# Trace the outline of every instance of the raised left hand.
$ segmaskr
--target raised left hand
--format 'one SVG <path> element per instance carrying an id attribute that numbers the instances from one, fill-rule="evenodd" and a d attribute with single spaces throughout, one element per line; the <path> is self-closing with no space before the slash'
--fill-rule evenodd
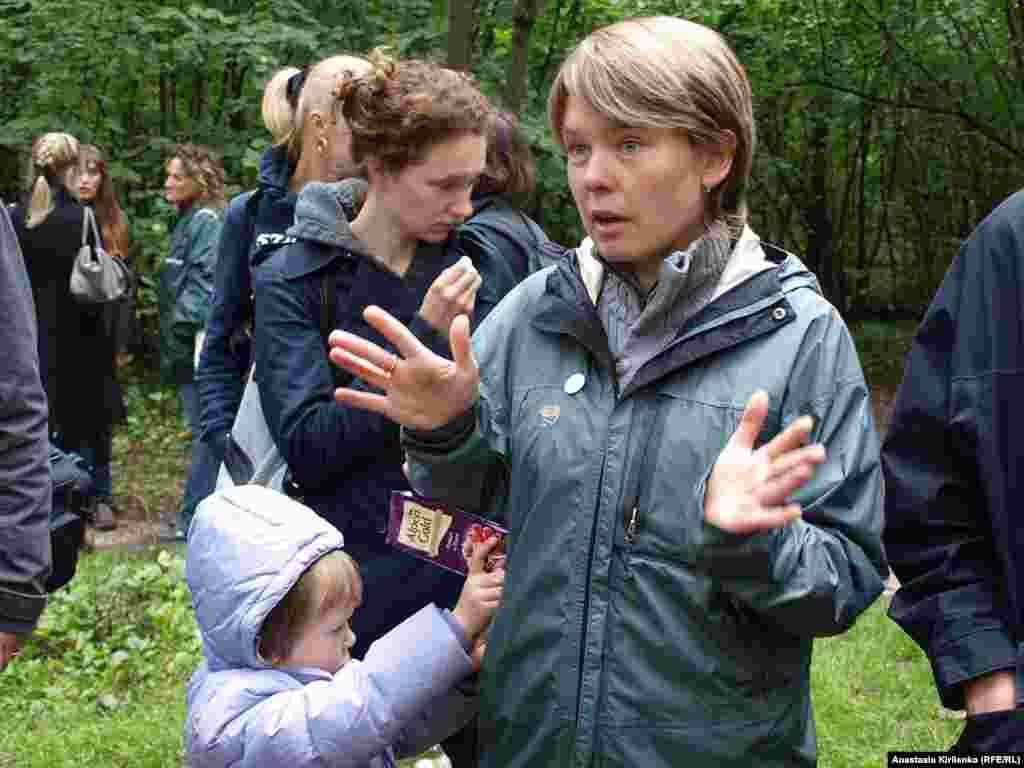
<path id="1" fill-rule="evenodd" d="M 739 425 L 715 463 L 706 488 L 704 503 L 704 518 L 709 524 L 734 533 L 746 534 L 782 527 L 801 515 L 799 504 L 785 502 L 786 498 L 809 481 L 826 456 L 824 447 L 818 444 L 806 446 L 814 423 L 810 416 L 800 417 L 782 432 L 757 450 L 753 448 L 768 412 L 768 394 L 757 390 L 749 400 Z"/>

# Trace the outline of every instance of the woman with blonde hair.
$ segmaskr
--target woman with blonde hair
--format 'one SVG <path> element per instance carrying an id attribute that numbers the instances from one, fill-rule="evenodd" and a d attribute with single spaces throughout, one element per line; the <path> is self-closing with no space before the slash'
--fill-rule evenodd
<path id="1" fill-rule="evenodd" d="M 165 198 L 178 208 L 178 218 L 171 235 L 170 247 L 159 273 L 160 289 L 161 373 L 164 381 L 177 387 L 187 425 L 194 438 L 199 435 L 199 406 L 194 377 L 197 357 L 213 296 L 213 279 L 224 204 L 224 172 L 218 156 L 208 147 L 185 142 L 177 146 L 166 164 Z M 200 441 L 193 439 L 193 447 Z"/>
<path id="2" fill-rule="evenodd" d="M 678 17 L 634 18 L 593 32 L 566 57 L 551 90 L 548 117 L 556 140 L 566 151 L 569 184 L 589 239 L 510 292 L 470 341 L 465 317 L 451 325 L 451 359 L 434 354 L 378 307 L 364 313 L 374 338 L 387 340 L 388 348 L 348 333 L 332 334 L 332 358 L 379 392 L 339 388 L 338 401 L 389 416 L 404 425 L 403 442 L 412 487 L 429 497 L 500 520 L 509 530 L 504 597 L 489 634 L 482 675 L 483 766 L 553 766 L 814 766 L 817 759 L 809 676 L 813 639 L 845 632 L 880 593 L 888 572 L 882 545 L 881 470 L 870 399 L 852 339 L 836 309 L 822 297 L 817 281 L 796 256 L 761 241 L 747 224 L 746 195 L 755 142 L 751 89 L 743 69 L 721 35 Z"/>
<path id="3" fill-rule="evenodd" d="M 118 396 L 107 360 L 112 358 L 112 348 L 102 305 L 81 304 L 72 297 L 69 286 L 72 266 L 83 238 L 84 210 L 73 194 L 78 182 L 80 145 L 76 138 L 66 133 L 47 133 L 35 140 L 32 150 L 34 177 L 28 206 L 15 206 L 11 216 L 25 259 L 36 307 L 40 372 L 48 397 L 50 433 L 63 449 L 79 451 L 89 463 L 98 495 L 93 517 L 97 527 L 104 530 L 116 527 L 110 502 L 111 423 L 120 415 Z M 88 242 L 96 246 L 91 232 L 86 233 Z"/>
<path id="4" fill-rule="evenodd" d="M 272 76 L 265 87 L 261 108 L 264 123 L 274 143 L 263 155 L 257 188 L 234 197 L 227 207 L 217 256 L 212 305 L 196 377 L 201 408 L 189 477 L 177 519 L 162 532 L 163 538 L 183 540 L 197 504 L 213 491 L 224 455 L 226 439 L 239 409 L 247 375 L 251 367 L 252 286 L 251 265 L 259 248 L 280 243 L 293 222 L 297 195 L 309 181 L 331 182 L 357 175 L 358 169 L 351 159 L 347 127 L 332 111 L 333 95 L 338 79 L 367 71 L 367 60 L 351 55 L 336 55 L 306 69 L 284 67 Z M 363 182 L 353 183 L 347 215 L 353 216 Z"/>

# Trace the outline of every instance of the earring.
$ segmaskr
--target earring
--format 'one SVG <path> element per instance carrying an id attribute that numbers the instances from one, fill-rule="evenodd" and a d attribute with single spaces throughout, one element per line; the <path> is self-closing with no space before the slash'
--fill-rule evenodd
<path id="1" fill-rule="evenodd" d="M 323 154 L 326 152 L 328 144 L 326 138 L 320 137 L 316 143 L 316 149 L 318 153 Z"/>
<path id="2" fill-rule="evenodd" d="M 707 184 L 702 182 L 702 187 L 703 191 L 706 196 L 710 196 L 712 190 L 710 186 L 710 185 Z"/>

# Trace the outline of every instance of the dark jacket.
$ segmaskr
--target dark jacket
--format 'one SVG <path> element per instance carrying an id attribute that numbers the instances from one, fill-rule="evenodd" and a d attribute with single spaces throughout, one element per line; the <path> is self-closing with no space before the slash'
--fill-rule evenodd
<path id="1" fill-rule="evenodd" d="M 964 707 L 963 682 L 992 670 L 1017 670 L 1017 706 L 1024 704 L 1024 474 L 1024 330 L 1024 190 L 1010 197 L 979 225 L 955 258 L 920 326 L 910 351 L 883 450 L 886 490 L 885 546 L 901 587 L 894 596 L 888 613 L 928 653 L 941 701 L 950 708 Z"/>
<path id="2" fill-rule="evenodd" d="M 845 631 L 883 589 L 881 472 L 868 392 L 851 337 L 836 310 L 822 298 L 816 279 L 795 256 L 773 251 L 768 265 L 760 245 L 746 236 L 740 241 L 762 269 L 727 290 L 670 332 L 672 341 L 647 361 L 623 389 L 595 303 L 600 289 L 585 282 L 578 252 L 528 278 L 505 299 L 472 338 L 481 373 L 479 402 L 463 436 L 429 451 L 406 434 L 412 484 L 422 493 L 505 522 L 509 528 L 508 574 L 483 663 L 481 717 L 484 766 L 544 768 L 555 766 L 734 767 L 815 765 L 816 749 L 810 690 L 812 640 Z M 704 485 L 754 390 L 767 390 L 771 407 L 759 442 L 768 440 L 803 414 L 815 417 L 813 439 L 825 445 L 829 459 L 793 498 L 803 506 L 802 518 L 778 530 L 735 536 L 703 520 Z"/>
<path id="3" fill-rule="evenodd" d="M 293 223 L 296 194 L 288 191 L 288 184 L 295 167 L 287 160 L 287 147 L 273 147 L 263 154 L 258 188 L 237 196 L 228 204 L 219 241 L 214 283 L 214 291 L 205 340 L 196 377 L 202 409 L 201 418 L 203 438 L 207 439 L 230 429 L 238 410 L 251 360 L 250 332 L 252 319 L 252 259 L 258 249 L 283 239 L 286 231 Z"/>
<path id="4" fill-rule="evenodd" d="M 47 433 L 47 405 L 40 379 L 36 338 L 37 331 L 32 293 L 19 245 L 5 207 L 0 200 L 0 338 L 4 338 L 4 354 L 0 356 L 0 632 L 21 634 L 32 630 L 45 605 L 45 585 L 50 569 L 50 543 L 49 522 L 51 499 Z"/>
<path id="5" fill-rule="evenodd" d="M 457 230 L 461 247 L 472 259 L 483 280 L 476 298 L 476 320 L 480 323 L 507 293 L 526 277 L 562 255 L 565 250 L 554 245 L 537 223 L 501 196 L 493 194 L 473 197 L 474 214 Z"/>
<path id="6" fill-rule="evenodd" d="M 27 209 L 16 205 L 10 213 L 31 283 L 37 318 L 39 369 L 49 404 L 49 430 L 64 434 L 73 445 L 107 430 L 122 414 L 120 391 L 114 379 L 114 357 L 113 342 L 104 319 L 104 306 L 80 303 L 71 296 L 69 286 L 71 270 L 81 243 L 84 216 L 82 206 L 61 186 L 54 189 L 55 207 L 43 222 L 30 229 L 25 226 Z"/>
<path id="7" fill-rule="evenodd" d="M 167 383 L 192 382 L 194 375 L 195 336 L 205 327 L 213 294 L 213 280 L 217 254 L 217 244 L 222 224 L 221 213 L 213 208 L 193 206 L 179 216 L 172 232 L 168 253 L 161 266 L 159 275 L 160 293 L 161 372 Z"/>
<path id="8" fill-rule="evenodd" d="M 304 502 L 344 533 L 346 549 L 359 561 L 364 582 L 364 607 L 355 613 L 353 628 L 357 636 L 356 657 L 376 639 L 430 601 L 450 608 L 460 589 L 462 579 L 392 549 L 384 539 L 390 491 L 409 488 L 402 470 L 398 425 L 379 415 L 335 402 L 335 370 L 326 357 L 326 341 L 321 332 L 321 294 L 324 270 L 335 272 L 335 305 L 333 326 L 387 344 L 361 317 L 366 305 L 376 304 L 389 311 L 435 350 L 446 351 L 449 345 L 416 313 L 427 290 L 437 275 L 463 255 L 450 244 L 423 244 L 405 276 L 399 277 L 375 260 L 349 230 L 334 185 L 311 183 L 305 187 L 296 206 L 295 225 L 288 231 L 294 241 L 257 259 L 254 275 L 255 317 L 255 367 L 263 411 L 271 434 L 304 494 Z"/>

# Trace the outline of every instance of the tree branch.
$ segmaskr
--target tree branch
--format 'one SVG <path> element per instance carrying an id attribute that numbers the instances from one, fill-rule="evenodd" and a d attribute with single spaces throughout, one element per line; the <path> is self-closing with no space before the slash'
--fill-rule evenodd
<path id="1" fill-rule="evenodd" d="M 857 89 L 814 79 L 787 83 L 786 88 L 792 89 L 810 86 L 818 87 L 855 96 L 866 102 L 907 110 L 917 110 L 932 114 L 945 115 L 959 119 L 990 141 L 1008 152 L 1016 158 L 1024 156 L 1024 150 L 1007 141 L 996 128 L 959 109 L 932 105 L 909 101 L 899 101 L 863 92 Z"/>

